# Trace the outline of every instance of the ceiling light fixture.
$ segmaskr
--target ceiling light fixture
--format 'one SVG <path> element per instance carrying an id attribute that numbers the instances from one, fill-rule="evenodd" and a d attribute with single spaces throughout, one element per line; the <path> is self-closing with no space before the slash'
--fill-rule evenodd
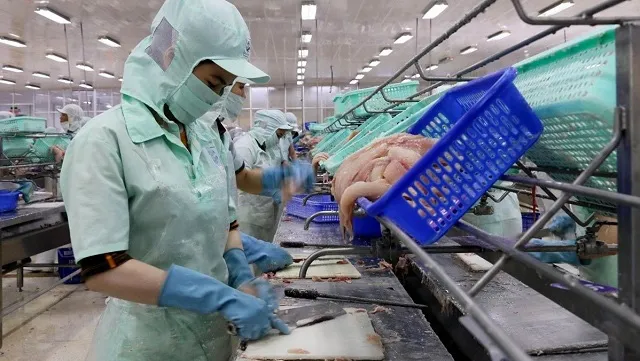
<path id="1" fill-rule="evenodd" d="M 361 71 L 363 73 L 367 73 L 371 71 L 373 69 L 370 67 L 363 67 Z"/>
<path id="2" fill-rule="evenodd" d="M 410 79 L 405 79 L 400 82 L 402 83 L 407 83 L 413 81 Z"/>
<path id="3" fill-rule="evenodd" d="M 93 72 L 94 70 L 94 68 L 90 65 L 86 63 L 77 63 L 76 67 L 81 70 Z"/>
<path id="4" fill-rule="evenodd" d="M 102 77 L 110 79 L 114 79 L 115 77 L 115 75 L 111 73 L 104 71 L 100 71 L 98 75 Z"/>
<path id="5" fill-rule="evenodd" d="M 303 1 L 301 7 L 301 14 L 302 20 L 313 20 L 317 17 L 316 16 L 317 7 L 314 1 Z"/>
<path id="6" fill-rule="evenodd" d="M 110 47 L 117 48 L 121 47 L 121 44 L 116 40 L 107 36 L 102 36 L 98 38 L 98 41 Z"/>
<path id="7" fill-rule="evenodd" d="M 478 50 L 478 48 L 474 46 L 468 46 L 460 51 L 461 56 L 462 55 L 465 55 L 470 54 Z"/>
<path id="8" fill-rule="evenodd" d="M 420 78 L 420 74 L 417 73 L 412 76 L 411 77 L 411 78 L 416 79 Z"/>
<path id="9" fill-rule="evenodd" d="M 50 75 L 46 73 L 40 72 L 34 72 L 33 71 L 32 76 L 41 78 L 48 79 L 50 78 Z"/>
<path id="10" fill-rule="evenodd" d="M 305 76 L 303 75 L 297 75 L 297 80 L 304 80 L 305 78 Z"/>
<path id="11" fill-rule="evenodd" d="M 60 77 L 59 79 L 58 77 L 58 82 L 60 82 L 66 84 L 73 84 L 73 80 L 69 78 L 65 77 Z"/>
<path id="12" fill-rule="evenodd" d="M 437 69 L 439 66 L 436 64 L 433 64 L 429 65 L 429 66 L 425 68 L 425 70 L 430 71 Z"/>
<path id="13" fill-rule="evenodd" d="M 55 53 L 47 53 L 46 55 L 46 59 L 47 58 L 54 61 L 62 63 L 66 63 L 68 61 L 65 57 Z"/>
<path id="14" fill-rule="evenodd" d="M 355 80 L 351 80 L 349 84 L 354 85 L 358 84 L 359 82 L 358 80 L 354 79 Z"/>
<path id="15" fill-rule="evenodd" d="M 394 41 L 394 44 L 403 44 L 410 40 L 413 36 L 412 34 L 408 32 L 404 32 L 404 33 L 399 34 Z"/>
<path id="16" fill-rule="evenodd" d="M 297 85 L 300 86 L 304 84 L 304 81 L 297 81 Z"/>
<path id="17" fill-rule="evenodd" d="M 379 56 L 386 56 L 390 55 L 393 51 L 393 49 L 389 47 L 385 47 L 380 50 Z"/>
<path id="18" fill-rule="evenodd" d="M 84 82 L 83 82 L 79 84 L 79 87 L 86 89 L 93 89 L 93 88 L 92 84 Z"/>
<path id="19" fill-rule="evenodd" d="M 305 60 L 300 60 L 297 62 L 297 66 L 300 67 L 306 67 L 307 63 L 307 61 Z"/>
<path id="20" fill-rule="evenodd" d="M 368 65 L 371 67 L 375 67 L 380 64 L 380 60 L 378 59 L 372 59 Z"/>
<path id="21" fill-rule="evenodd" d="M 298 49 L 298 57 L 300 58 L 304 58 L 308 57 L 309 51 L 307 48 L 302 48 Z"/>
<path id="22" fill-rule="evenodd" d="M 20 40 L 2 36 L 0 36 L 0 43 L 11 46 L 21 48 L 27 47 L 26 43 Z"/>
<path id="23" fill-rule="evenodd" d="M 301 34 L 301 41 L 304 43 L 310 43 L 312 39 L 312 33 L 309 31 L 303 31 Z"/>
<path id="24" fill-rule="evenodd" d="M 360 80 L 364 78 L 365 75 L 360 73 L 356 75 L 355 78 L 356 80 Z"/>
<path id="25" fill-rule="evenodd" d="M 546 17 L 554 15 L 567 9 L 573 6 L 575 1 L 571 0 L 560 0 L 540 10 L 538 16 L 542 17 Z"/>
<path id="26" fill-rule="evenodd" d="M 423 14 L 423 19 L 433 19 L 440 15 L 448 6 L 447 2 L 443 0 L 442 1 L 438 0 L 440 1 L 434 1 L 428 6 Z"/>
<path id="27" fill-rule="evenodd" d="M 118 81 L 121 82 L 123 81 L 123 78 L 119 78 Z M 250 84 L 245 84 L 245 86 L 248 86 Z"/>
<path id="28" fill-rule="evenodd" d="M 42 89 L 41 88 L 40 86 L 35 84 L 27 83 L 25 86 L 25 88 L 36 90 Z"/>
<path id="29" fill-rule="evenodd" d="M 10 85 L 14 85 L 17 83 L 14 81 L 9 79 L 1 78 L 0 79 L 0 83 L 3 84 Z"/>
<path id="30" fill-rule="evenodd" d="M 511 35 L 510 31 L 502 30 L 488 36 L 487 39 L 487 41 L 495 41 L 503 39 Z"/>
<path id="31" fill-rule="evenodd" d="M 297 68 L 297 74 L 305 74 L 306 69 L 304 68 Z"/>
<path id="32" fill-rule="evenodd" d="M 440 59 L 438 63 L 440 65 L 448 63 L 452 61 L 454 59 L 451 57 L 445 57 L 441 59 Z"/>
<path id="33" fill-rule="evenodd" d="M 36 13 L 42 16 L 59 24 L 70 24 L 71 22 L 69 18 L 47 7 L 39 7 L 35 9 Z"/>
<path id="34" fill-rule="evenodd" d="M 4 70 L 16 73 L 22 73 L 24 69 L 10 65 L 5 65 L 1 68 Z"/>

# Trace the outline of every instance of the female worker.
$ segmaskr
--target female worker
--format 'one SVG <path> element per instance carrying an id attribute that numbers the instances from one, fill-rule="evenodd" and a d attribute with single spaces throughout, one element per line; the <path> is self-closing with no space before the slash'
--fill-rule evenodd
<path id="1" fill-rule="evenodd" d="M 287 132 L 285 136 L 280 139 L 279 143 L 281 150 L 282 156 L 285 161 L 293 161 L 297 159 L 297 158 L 293 144 L 293 138 L 298 135 L 298 129 L 297 118 L 292 112 L 288 112 L 284 114 L 289 125 L 293 128 L 290 132 Z"/>
<path id="2" fill-rule="evenodd" d="M 238 161 L 242 161 L 248 169 L 280 167 L 282 163 L 275 153 L 280 154 L 277 142 L 271 141 L 274 137 L 278 139 L 284 136 L 285 132 L 291 128 L 286 121 L 284 114 L 278 110 L 261 110 L 255 113 L 254 125 L 248 133 L 235 141 L 235 148 Z M 269 192 L 262 192 L 260 196 L 242 191 L 239 192 L 238 215 L 241 230 L 245 233 L 268 242 L 272 242 L 274 237 L 278 220 L 280 204 L 282 203 L 282 196 L 279 191 Z"/>
<path id="3" fill-rule="evenodd" d="M 285 333 L 288 328 L 272 314 L 276 306 L 268 285 L 255 280 L 243 252 L 237 225 L 232 216 L 235 205 L 229 194 L 225 165 L 226 157 L 222 144 L 205 123 L 197 120 L 219 101 L 225 87 L 231 85 L 237 75 L 261 84 L 270 78 L 249 63 L 250 44 L 248 28 L 236 8 L 224 0 L 167 0 L 153 21 L 151 35 L 141 41 L 128 58 L 124 70 L 121 104 L 95 118 L 73 140 L 62 168 L 61 181 L 74 252 L 89 288 L 112 297 L 98 325 L 90 358 L 104 361 L 177 360 L 227 360 L 232 356 L 231 340 L 226 328 L 231 322 L 242 339 L 259 339 L 274 327 Z M 258 297 L 237 290 L 253 291 Z"/>
<path id="4" fill-rule="evenodd" d="M 81 107 L 75 104 L 67 104 L 62 108 L 56 110 L 60 113 L 59 124 L 62 130 L 70 134 L 75 134 L 85 125 L 87 121 L 84 116 L 84 112 Z"/>

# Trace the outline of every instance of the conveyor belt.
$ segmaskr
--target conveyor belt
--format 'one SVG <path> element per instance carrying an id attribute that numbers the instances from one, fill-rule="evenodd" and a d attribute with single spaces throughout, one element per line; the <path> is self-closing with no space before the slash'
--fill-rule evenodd
<path id="1" fill-rule="evenodd" d="M 422 314 L 420 310 L 397 307 L 389 307 L 390 313 L 382 312 L 370 315 L 375 330 L 381 336 L 385 351 L 385 361 L 453 361 L 453 359 Z M 390 270 L 374 272 L 368 272 L 364 266 L 356 265 L 362 275 L 362 279 L 352 280 L 351 284 L 343 283 L 314 282 L 310 280 L 295 280 L 295 287 L 312 287 L 322 292 L 343 295 L 384 299 L 407 302 L 413 302 L 399 281 Z M 302 241 L 306 243 L 323 244 L 343 244 L 336 224 L 322 225 L 312 225 L 308 231 L 303 230 L 304 220 L 283 216 L 275 237 L 275 243 L 286 241 Z M 282 300 L 282 305 L 305 305 L 307 301 L 286 298 Z M 373 306 L 349 303 L 345 305 L 367 308 L 371 310 Z M 283 292 L 284 286 L 275 286 L 279 292 Z M 367 259 L 367 262 L 377 263 L 379 260 Z M 355 264 L 356 259 L 349 259 Z"/>
<path id="2" fill-rule="evenodd" d="M 557 361 L 585 360 L 592 361 L 607 359 L 607 351 L 580 353 L 589 350 L 601 350 L 607 347 L 608 340 L 606 335 L 509 275 L 501 272 L 476 298 L 479 303 L 502 329 L 506 332 L 531 355 L 540 355 L 540 360 Z M 448 312 L 438 315 L 440 321 L 448 325 L 449 331 L 457 344 L 470 342 L 462 328 L 455 331 L 450 323 L 454 323 L 460 312 L 460 307 L 448 297 L 448 292 L 426 271 L 426 267 L 412 260 L 411 269 L 428 289 L 432 296 L 432 301 L 437 301 L 439 307 Z M 457 283 L 468 290 L 480 277 L 482 273 L 472 272 L 452 255 L 442 254 L 433 254 L 434 258 Z M 471 359 L 484 359 L 473 352 L 471 347 L 464 350 Z M 545 353 L 551 355 L 542 357 Z"/>

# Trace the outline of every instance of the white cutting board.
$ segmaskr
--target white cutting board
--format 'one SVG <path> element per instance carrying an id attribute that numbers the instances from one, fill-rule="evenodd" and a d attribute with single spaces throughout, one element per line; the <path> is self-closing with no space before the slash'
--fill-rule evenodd
<path id="1" fill-rule="evenodd" d="M 310 326 L 294 329 L 290 335 L 270 335 L 261 340 L 249 343 L 246 351 L 241 354 L 238 361 L 261 360 L 332 360 L 336 359 L 363 360 L 371 361 L 384 359 L 384 352 L 380 337 L 373 328 L 367 312 L 356 313 L 354 308 L 345 308 L 346 314 L 325 322 Z M 307 353 L 294 353 L 296 352 L 309 352 Z"/>
<path id="2" fill-rule="evenodd" d="M 327 278 L 340 277 L 349 277 L 353 279 L 358 279 L 362 277 L 360 273 L 349 261 L 345 264 L 340 264 L 337 262 L 347 260 L 344 258 L 340 259 L 315 259 L 307 271 L 305 279 L 309 279 L 313 277 Z M 280 271 L 276 272 L 276 277 L 288 279 L 298 279 L 301 266 L 303 262 L 298 262 L 290 265 Z"/>
<path id="3" fill-rule="evenodd" d="M 473 253 L 459 253 L 455 255 L 473 272 L 485 272 L 489 270 L 493 265 L 493 264 L 487 261 L 483 258 Z"/>

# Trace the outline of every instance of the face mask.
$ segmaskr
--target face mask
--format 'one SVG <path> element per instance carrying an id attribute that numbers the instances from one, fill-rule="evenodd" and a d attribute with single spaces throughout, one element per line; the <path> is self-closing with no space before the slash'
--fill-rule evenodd
<path id="1" fill-rule="evenodd" d="M 244 101 L 244 98 L 238 95 L 233 93 L 229 93 L 226 98 L 225 107 L 227 114 L 229 120 L 236 120 L 239 115 L 242 109 Z"/>
<path id="2" fill-rule="evenodd" d="M 69 123 L 67 122 L 63 122 L 65 123 L 61 123 L 61 126 L 64 131 L 69 131 Z"/>
<path id="3" fill-rule="evenodd" d="M 190 74 L 186 82 L 178 88 L 175 92 L 167 101 L 170 111 L 179 121 L 185 125 L 191 124 L 210 110 L 217 102 L 221 101 L 221 96 L 212 91 L 209 87 L 194 75 Z"/>

